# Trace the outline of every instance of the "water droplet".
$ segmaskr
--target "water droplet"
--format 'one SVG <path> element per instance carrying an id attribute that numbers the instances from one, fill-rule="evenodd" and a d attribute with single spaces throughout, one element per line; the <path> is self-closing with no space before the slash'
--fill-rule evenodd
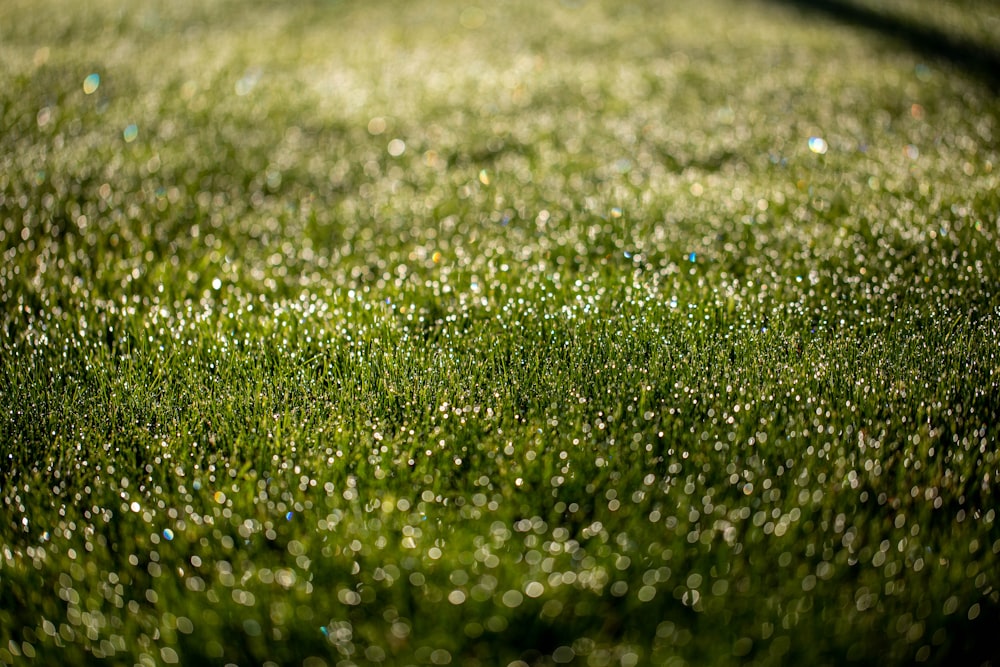
<path id="1" fill-rule="evenodd" d="M 172 530 L 168 528 L 165 528 L 162 533 L 164 538 L 169 541 L 172 541 L 174 537 L 174 534 Z"/>
<path id="2" fill-rule="evenodd" d="M 392 140 L 388 143 L 387 150 L 390 156 L 395 157 L 401 156 L 406 151 L 406 143 L 402 140 L 397 138 Z"/>
<path id="3" fill-rule="evenodd" d="M 89 95 L 96 92 L 100 84 L 100 75 L 96 73 L 91 73 L 84 79 L 83 86 L 83 90 L 85 94 Z"/>
<path id="4" fill-rule="evenodd" d="M 503 594 L 502 599 L 504 605 L 510 608 L 516 608 L 523 602 L 523 596 L 518 590 L 509 590 Z"/>
<path id="5" fill-rule="evenodd" d="M 544 587 L 542 583 L 535 581 L 533 581 L 528 583 L 525 587 L 525 594 L 529 597 L 536 598 L 542 595 L 544 591 Z"/>
<path id="6" fill-rule="evenodd" d="M 138 133 L 137 125 L 133 124 L 129 124 L 123 131 L 123 137 L 126 142 L 129 143 L 133 142 L 137 137 Z"/>
<path id="7" fill-rule="evenodd" d="M 808 139 L 808 147 L 813 153 L 820 154 L 825 154 L 828 149 L 828 144 L 823 138 L 814 136 Z"/>
<path id="8" fill-rule="evenodd" d="M 238 96 L 247 96 L 256 86 L 261 78 L 261 73 L 259 69 L 252 69 L 247 72 L 235 83 L 235 91 Z"/>

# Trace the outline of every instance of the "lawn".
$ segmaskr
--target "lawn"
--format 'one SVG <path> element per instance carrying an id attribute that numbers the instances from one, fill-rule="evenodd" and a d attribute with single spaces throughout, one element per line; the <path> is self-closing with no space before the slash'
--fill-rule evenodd
<path id="1" fill-rule="evenodd" d="M 997 518 L 1000 420 L 1000 109 L 995 65 L 1000 12 L 987 0 L 927 4 L 909 0 L 854 5 L 731 0 L 510 2 L 152 1 L 142 3 L 5 0 L 0 18 L 0 665 L 404 665 L 1000 665 L 1000 522 Z M 947 50 L 911 38 L 948 35 Z"/>

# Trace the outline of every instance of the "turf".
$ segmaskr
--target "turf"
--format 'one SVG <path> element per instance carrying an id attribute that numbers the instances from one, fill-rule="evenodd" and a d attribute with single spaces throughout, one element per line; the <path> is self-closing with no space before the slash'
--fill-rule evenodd
<path id="1" fill-rule="evenodd" d="M 1000 564 L 997 502 L 1000 347 L 1000 129 L 995 82 L 967 53 L 996 53 L 997 6 L 986 1 L 873 3 L 878 20 L 783 3 L 726 0 L 467 4 L 447 2 L 65 2 L 12 0 L 0 6 L 0 499 L 0 664 L 474 665 L 997 664 Z M 971 48 L 915 50 L 920 24 Z"/>

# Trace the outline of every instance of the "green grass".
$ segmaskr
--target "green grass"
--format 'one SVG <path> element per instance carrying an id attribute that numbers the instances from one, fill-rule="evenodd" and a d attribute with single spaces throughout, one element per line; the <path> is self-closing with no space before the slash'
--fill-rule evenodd
<path id="1" fill-rule="evenodd" d="M 997 664 L 1000 564 L 997 498 L 1000 371 L 1000 108 L 989 86 L 956 64 L 927 59 L 871 32 L 766 1 L 507 3 L 487 10 L 448 2 L 159 2 L 143 5 L 13 1 L 0 7 L 0 499 L 0 664 L 476 665 Z M 941 28 L 978 40 L 995 37 L 996 8 L 969 0 L 942 9 Z M 935 21 L 915 2 L 882 8 Z"/>

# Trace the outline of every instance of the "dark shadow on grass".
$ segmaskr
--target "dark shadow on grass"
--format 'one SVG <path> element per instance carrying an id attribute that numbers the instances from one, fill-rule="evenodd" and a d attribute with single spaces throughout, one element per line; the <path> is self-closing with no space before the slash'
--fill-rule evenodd
<path id="1" fill-rule="evenodd" d="M 991 45 L 983 44 L 947 32 L 937 27 L 905 17 L 878 10 L 853 0 L 770 0 L 775 3 L 798 8 L 804 13 L 822 14 L 841 23 L 869 30 L 903 45 L 916 53 L 935 59 L 946 61 L 984 82 L 994 94 L 1000 93 L 1000 50 Z"/>

